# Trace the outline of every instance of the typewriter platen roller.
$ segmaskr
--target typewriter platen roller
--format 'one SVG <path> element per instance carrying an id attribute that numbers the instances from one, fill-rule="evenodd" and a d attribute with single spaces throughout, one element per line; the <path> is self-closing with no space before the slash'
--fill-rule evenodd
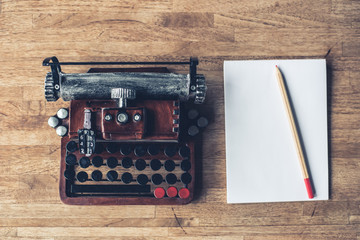
<path id="1" fill-rule="evenodd" d="M 197 60 L 192 58 L 187 62 L 61 62 L 55 57 L 44 59 L 43 66 L 50 66 L 51 71 L 45 77 L 45 98 L 49 101 L 55 101 L 60 98 L 70 102 L 70 107 L 61 109 L 47 121 L 61 138 L 60 185 L 60 197 L 65 204 L 185 204 L 190 202 L 194 196 L 195 176 L 195 138 L 208 123 L 207 119 L 200 116 L 198 111 L 189 106 L 193 104 L 201 104 L 205 101 L 206 89 L 204 76 L 196 73 Z M 189 74 L 170 73 L 166 67 L 121 68 L 92 68 L 86 73 L 63 73 L 60 65 L 175 65 L 173 64 L 189 65 Z"/>

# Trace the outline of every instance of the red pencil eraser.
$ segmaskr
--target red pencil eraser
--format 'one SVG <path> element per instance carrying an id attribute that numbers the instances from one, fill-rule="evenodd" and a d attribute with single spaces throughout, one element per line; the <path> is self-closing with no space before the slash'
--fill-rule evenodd
<path id="1" fill-rule="evenodd" d="M 309 199 L 312 199 L 314 197 L 313 192 L 311 185 L 310 180 L 311 179 L 308 178 L 304 179 L 306 188 L 307 190 L 308 195 Z"/>

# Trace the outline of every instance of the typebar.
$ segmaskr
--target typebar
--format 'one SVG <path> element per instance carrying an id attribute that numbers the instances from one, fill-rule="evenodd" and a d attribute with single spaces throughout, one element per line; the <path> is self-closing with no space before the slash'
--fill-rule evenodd
<path id="1" fill-rule="evenodd" d="M 71 193 L 150 193 L 150 185 L 143 185 L 145 186 L 139 185 L 73 185 L 75 184 L 71 185 Z"/>

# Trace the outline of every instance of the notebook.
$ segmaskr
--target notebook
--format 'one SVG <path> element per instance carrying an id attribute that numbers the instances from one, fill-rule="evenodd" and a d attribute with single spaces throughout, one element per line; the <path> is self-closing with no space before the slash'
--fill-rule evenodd
<path id="1" fill-rule="evenodd" d="M 275 73 L 275 64 L 279 67 L 284 77 L 292 104 L 300 135 L 303 142 L 305 156 L 312 184 L 315 191 L 313 200 L 327 200 L 329 196 L 328 161 L 327 110 L 327 92 L 326 63 L 325 59 L 316 59 L 312 60 L 266 60 L 244 61 L 224 61 L 225 118 L 226 150 L 227 202 L 234 203 L 309 201 L 301 171 L 294 141 Z"/>

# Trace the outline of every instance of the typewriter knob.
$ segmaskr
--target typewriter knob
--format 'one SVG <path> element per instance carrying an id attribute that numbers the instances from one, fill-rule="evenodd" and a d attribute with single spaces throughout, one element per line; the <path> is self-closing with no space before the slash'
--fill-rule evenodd
<path id="1" fill-rule="evenodd" d="M 111 89 L 111 98 L 114 99 L 118 100 L 118 105 L 120 108 L 124 108 L 127 107 L 127 100 L 129 99 L 131 100 L 136 98 L 136 92 L 134 89 L 122 88 L 113 88 L 115 89 Z"/>
<path id="2" fill-rule="evenodd" d="M 59 85 L 55 83 L 51 74 L 50 72 L 49 74 L 47 74 L 45 81 L 45 97 L 47 101 L 57 101 L 58 97 L 59 99 L 58 92 L 58 91 L 60 87 Z"/>

